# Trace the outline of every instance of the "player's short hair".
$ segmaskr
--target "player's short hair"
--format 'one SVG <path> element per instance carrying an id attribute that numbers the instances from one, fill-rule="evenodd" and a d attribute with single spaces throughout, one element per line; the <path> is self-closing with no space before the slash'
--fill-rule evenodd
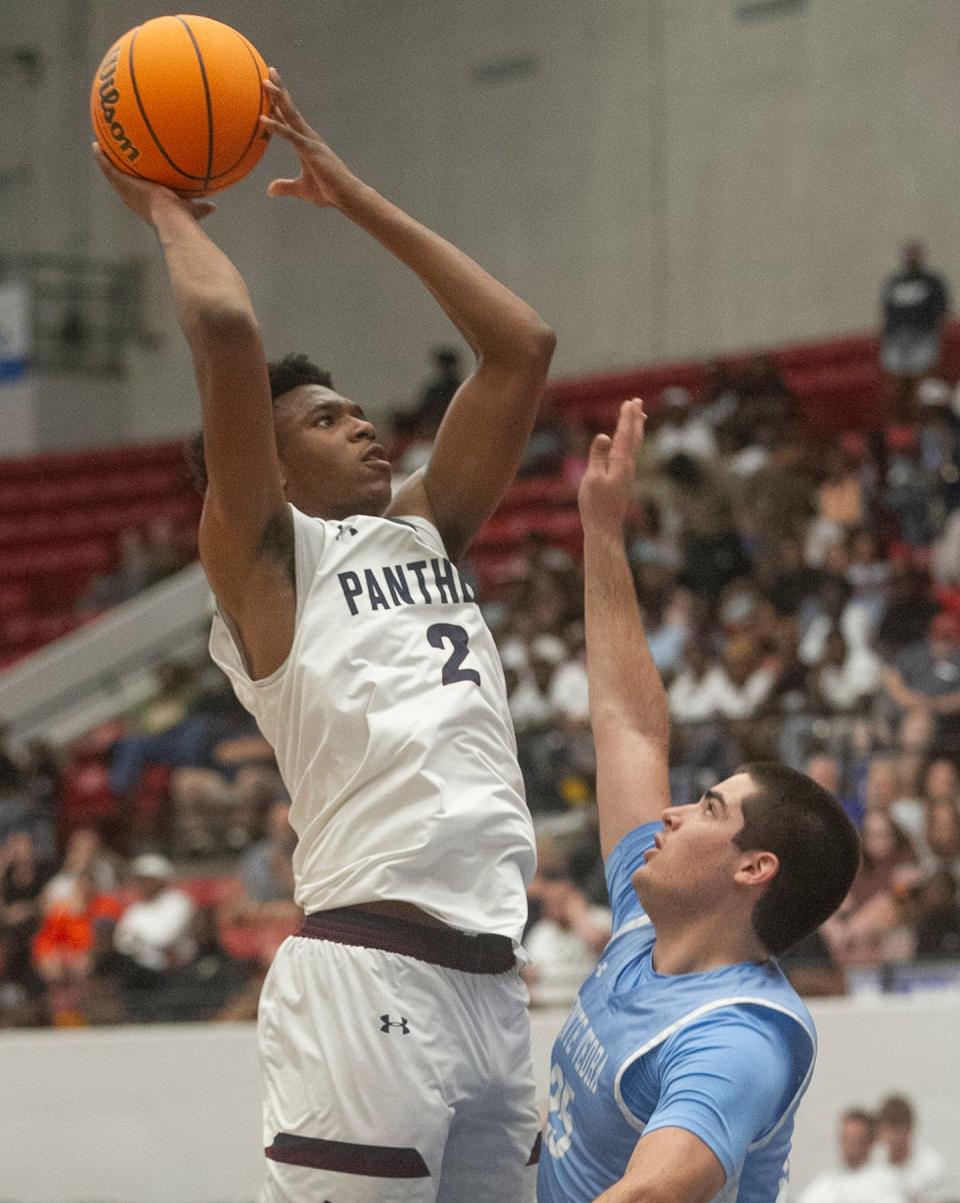
<path id="1" fill-rule="evenodd" d="M 779 870 L 755 907 L 752 916 L 754 932 L 767 950 L 774 955 L 782 953 L 819 927 L 844 901 L 860 865 L 860 841 L 855 828 L 835 798 L 806 775 L 776 762 L 751 762 L 736 770 L 750 775 L 759 788 L 742 803 L 744 826 L 733 842 L 744 851 L 757 850 L 773 852 L 779 859 Z"/>
<path id="2" fill-rule="evenodd" d="M 291 353 L 278 360 L 267 363 L 272 401 L 298 387 L 312 384 L 332 389 L 333 385 L 330 372 L 314 363 L 304 353 Z"/>
<path id="3" fill-rule="evenodd" d="M 912 1128 L 914 1121 L 914 1113 L 912 1105 L 903 1095 L 892 1095 L 884 1099 L 877 1112 L 877 1123 L 881 1125 L 898 1128 Z"/>
<path id="4" fill-rule="evenodd" d="M 278 360 L 267 363 L 271 400 L 275 402 L 281 396 L 302 385 L 313 384 L 332 389 L 333 385 L 330 372 L 314 363 L 304 353 L 291 353 Z M 207 479 L 202 432 L 198 432 L 185 447 L 185 456 L 188 472 L 194 487 L 201 496 L 205 494 L 207 487 Z"/>
<path id="5" fill-rule="evenodd" d="M 868 1130 L 872 1138 L 875 1135 L 877 1126 L 877 1116 L 861 1107 L 850 1107 L 841 1114 L 841 1122 L 855 1122 L 863 1124 Z"/>

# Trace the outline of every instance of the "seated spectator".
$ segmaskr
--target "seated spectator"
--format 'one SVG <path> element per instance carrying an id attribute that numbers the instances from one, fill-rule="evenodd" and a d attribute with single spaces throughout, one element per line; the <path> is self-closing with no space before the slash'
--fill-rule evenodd
<path id="1" fill-rule="evenodd" d="M 927 639 L 903 651 L 882 675 L 882 683 L 888 697 L 901 712 L 917 710 L 929 712 L 935 720 L 934 743 L 940 750 L 960 750 L 960 617 L 945 611 L 936 615 L 930 625 Z"/>
<path id="2" fill-rule="evenodd" d="M 839 630 L 833 629 L 825 641 L 823 655 L 813 668 L 810 683 L 814 702 L 828 713 L 843 714 L 862 709 L 863 703 L 875 693 L 880 683 L 882 666 L 878 657 L 866 646 L 850 648 Z"/>
<path id="3" fill-rule="evenodd" d="M 960 807 L 947 797 L 929 801 L 927 805 L 925 839 L 921 865 L 925 873 L 931 874 L 939 870 L 946 870 L 956 876 L 960 876 Z"/>
<path id="4" fill-rule="evenodd" d="M 287 800 L 273 802 L 267 812 L 265 837 L 248 850 L 243 860 L 241 868 L 241 880 L 248 899 L 255 904 L 293 901 L 294 882 L 291 858 L 298 839 L 289 822 L 290 804 Z"/>
<path id="5" fill-rule="evenodd" d="M 247 965 L 230 954 L 220 941 L 214 909 L 206 908 L 196 910 L 191 920 L 190 933 L 195 952 L 188 962 L 173 966 L 166 974 L 151 1005 L 152 1017 L 165 1022 L 198 1022 L 214 1020 L 254 1019 L 256 1014 L 238 1014 L 236 1008 L 238 1000 L 245 996 L 250 975 Z M 256 985 L 258 991 L 262 981 L 257 980 Z"/>
<path id="6" fill-rule="evenodd" d="M 664 415 L 650 441 L 652 452 L 659 461 L 664 462 L 677 455 L 685 455 L 707 461 L 715 459 L 718 450 L 712 424 L 695 406 L 690 392 L 685 388 L 674 386 L 663 390 L 659 397 L 660 405 L 655 412 Z"/>
<path id="7" fill-rule="evenodd" d="M 8 723 L 0 721 L 0 794 L 6 791 L 15 792 L 22 786 L 22 767 L 10 747 L 10 727 Z"/>
<path id="8" fill-rule="evenodd" d="M 870 529 L 859 529 L 851 532 L 847 542 L 848 565 L 846 572 L 847 579 L 853 590 L 851 603 L 862 607 L 867 613 L 869 630 L 873 631 L 879 626 L 886 608 L 891 572 L 890 563 L 881 553 L 876 536 Z"/>
<path id="9" fill-rule="evenodd" d="M 884 504 L 896 517 L 903 541 L 912 548 L 924 548 L 930 545 L 940 530 L 942 518 L 939 499 L 930 487 L 930 482 L 922 461 L 920 442 L 913 427 L 890 429 L 887 438 L 889 452 L 881 497 Z"/>
<path id="10" fill-rule="evenodd" d="M 49 987 L 50 1012 L 54 1026 L 64 1026 L 83 1021 L 83 990 L 93 973 L 97 956 L 109 948 L 110 939 L 123 908 L 116 896 L 101 891 L 94 872 L 81 870 L 72 875 L 72 888 L 67 896 L 59 895 L 48 906 L 42 922 L 33 940 L 33 958 L 37 971 Z"/>
<path id="11" fill-rule="evenodd" d="M 773 543 L 766 552 L 760 568 L 760 581 L 766 595 L 780 614 L 787 617 L 796 615 L 807 598 L 816 598 L 821 588 L 824 575 L 821 569 L 808 565 L 804 560 L 802 543 L 795 535 L 786 535 Z"/>
<path id="12" fill-rule="evenodd" d="M 863 526 L 868 517 L 859 463 L 839 446 L 832 446 L 826 450 L 825 466 L 826 478 L 816 491 L 817 514 L 808 530 L 805 560 L 816 567 L 822 564 L 828 547 L 845 538 L 849 532 Z"/>
<path id="13" fill-rule="evenodd" d="M 920 960 L 960 959 L 960 906 L 957 899 L 958 893 L 957 878 L 947 869 L 938 869 L 925 881 L 920 895 L 916 928 L 915 956 Z"/>
<path id="14" fill-rule="evenodd" d="M 539 906 L 540 916 L 529 929 L 523 942 L 532 962 L 522 973 L 531 993 L 531 1006 L 567 1005 L 574 998 L 581 983 L 593 969 L 611 934 L 611 914 L 608 908 L 592 905 L 570 877 L 567 869 L 561 865 L 546 864 L 539 869 L 528 891 L 529 898 Z"/>
<path id="15" fill-rule="evenodd" d="M 903 832 L 882 811 L 870 811 L 865 817 L 862 832 L 862 863 L 847 899 L 838 911 L 820 928 L 837 963 L 868 965 L 881 963 L 884 958 L 884 942 L 897 928 L 901 919 L 900 898 L 920 880 L 916 856 Z"/>
<path id="16" fill-rule="evenodd" d="M 116 890 L 119 878 L 119 862 L 115 855 L 104 848 L 99 832 L 91 828 L 77 828 L 69 837 L 61 867 L 46 885 L 43 895 L 44 910 L 48 910 L 53 906 L 69 902 L 74 894 L 75 888 L 81 876 L 91 875 L 98 894 L 108 895 Z"/>
<path id="17" fill-rule="evenodd" d="M 119 534 L 117 544 L 117 564 L 111 571 L 95 576 L 75 607 L 78 612 L 100 611 L 118 605 L 182 568 L 193 558 L 193 548 L 181 541 L 174 525 L 169 518 L 159 516 L 149 524 L 146 533 L 136 526 L 125 527 Z"/>
<path id="18" fill-rule="evenodd" d="M 852 821 L 859 829 L 862 825 L 865 815 L 860 799 L 847 790 L 839 762 L 836 757 L 823 752 L 817 752 L 810 757 L 804 767 L 804 771 L 810 778 L 837 798 Z"/>
<path id="19" fill-rule="evenodd" d="M 190 963 L 196 951 L 192 928 L 195 906 L 187 894 L 171 885 L 174 874 L 173 865 L 164 857 L 154 854 L 142 854 L 131 863 L 130 871 L 136 899 L 124 912 L 115 930 L 113 944 L 117 955 L 115 967 L 128 1014 L 135 1021 L 149 1021 L 159 1019 L 158 1007 L 167 975 L 174 966 Z"/>
<path id="20" fill-rule="evenodd" d="M 904 1197 L 911 1203 L 947 1203 L 957 1198 L 957 1188 L 948 1175 L 943 1157 L 938 1152 L 915 1139 L 915 1115 L 911 1103 L 902 1095 L 890 1095 L 881 1104 L 877 1114 L 878 1128 L 878 1142 L 872 1156 L 873 1163 L 894 1173 Z"/>
<path id="21" fill-rule="evenodd" d="M 905 648 L 920 642 L 925 638 L 932 620 L 938 611 L 938 605 L 931 595 L 929 580 L 924 572 L 902 559 L 891 560 L 891 576 L 885 613 L 875 633 L 875 646 L 886 659 L 892 659 Z"/>
<path id="22" fill-rule="evenodd" d="M 35 971 L 32 960 L 32 941 L 41 923 L 41 894 L 54 869 L 52 862 L 39 859 L 32 839 L 28 831 L 9 835 L 0 849 L 0 960 L 3 964 L 5 981 L 16 985 L 33 997 L 42 991 L 42 984 Z"/>
<path id="23" fill-rule="evenodd" d="M 267 813 L 266 835 L 247 852 L 242 863 L 240 879 L 235 889 L 222 903 L 218 917 L 220 942 L 223 949 L 236 959 L 246 962 L 253 972 L 246 988 L 232 1000 L 228 1017 L 237 1020 L 252 1020 L 256 1018 L 260 985 L 281 943 L 298 930 L 303 913 L 294 900 L 294 881 L 291 857 L 298 839 L 289 824 L 289 802 L 273 802 Z"/>
<path id="24" fill-rule="evenodd" d="M 729 641 L 724 649 L 718 685 L 719 712 L 724 718 L 736 720 L 748 719 L 756 715 L 763 707 L 775 682 L 775 676 L 771 668 L 765 665 L 759 649 L 749 635 L 743 635 Z"/>
<path id="25" fill-rule="evenodd" d="M 686 643 L 683 659 L 675 676 L 668 689 L 668 702 L 671 715 L 675 722 L 682 725 L 711 722 L 720 716 L 724 674 L 706 638 L 692 636 Z"/>
<path id="26" fill-rule="evenodd" d="M 804 664 L 813 665 L 822 660 L 829 635 L 839 629 L 849 649 L 859 649 L 870 645 L 870 632 L 867 612 L 852 602 L 852 591 L 844 578 L 824 570 L 817 593 L 806 598 L 798 612 L 800 634 L 799 657 Z"/>
<path id="27" fill-rule="evenodd" d="M 876 1138 L 877 1126 L 875 1118 L 862 1108 L 850 1108 L 841 1115 L 838 1136 L 841 1164 L 838 1168 L 823 1171 L 798 1195 L 798 1203 L 910 1203 L 890 1170 L 871 1162 L 871 1155 Z"/>

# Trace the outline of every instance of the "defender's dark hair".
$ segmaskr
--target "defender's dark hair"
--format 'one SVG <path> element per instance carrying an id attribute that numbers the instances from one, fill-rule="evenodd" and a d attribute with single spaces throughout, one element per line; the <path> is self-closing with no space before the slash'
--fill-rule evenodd
<path id="1" fill-rule="evenodd" d="M 314 384 L 333 389 L 332 378 L 330 372 L 315 364 L 303 353 L 286 355 L 282 359 L 267 363 L 271 398 L 275 402 L 280 396 L 302 385 Z M 204 496 L 207 486 L 207 481 L 202 432 L 198 432 L 187 445 L 184 454 L 190 479 L 197 492 Z"/>
<path id="2" fill-rule="evenodd" d="M 775 762 L 751 762 L 736 771 L 750 774 L 759 789 L 743 801 L 744 827 L 733 842 L 744 851 L 772 851 L 779 859 L 779 870 L 764 895 L 754 907 L 752 918 L 754 931 L 767 950 L 775 955 L 783 952 L 816 929 L 841 905 L 849 890 L 860 864 L 860 841 L 855 828 L 835 798 L 804 774 Z"/>

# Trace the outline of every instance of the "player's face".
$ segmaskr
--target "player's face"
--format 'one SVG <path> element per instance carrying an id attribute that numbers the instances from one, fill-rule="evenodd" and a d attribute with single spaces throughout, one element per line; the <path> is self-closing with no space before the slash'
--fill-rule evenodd
<path id="1" fill-rule="evenodd" d="M 738 773 L 706 791 L 697 804 L 667 808 L 663 815 L 664 831 L 656 836 L 656 846 L 646 853 L 646 863 L 633 874 L 633 885 L 646 908 L 668 899 L 694 909 L 719 904 L 736 886 L 734 878 L 744 859 L 744 852 L 733 842 L 744 826 L 743 801 L 758 790 L 750 774 Z"/>
<path id="2" fill-rule="evenodd" d="M 305 514 L 322 518 L 341 518 L 359 514 L 381 515 L 389 503 L 391 495 L 391 466 L 377 440 L 375 427 L 365 418 L 362 408 L 330 389 L 317 385 L 302 385 L 277 398 L 273 408 L 279 458 L 287 499 Z"/>

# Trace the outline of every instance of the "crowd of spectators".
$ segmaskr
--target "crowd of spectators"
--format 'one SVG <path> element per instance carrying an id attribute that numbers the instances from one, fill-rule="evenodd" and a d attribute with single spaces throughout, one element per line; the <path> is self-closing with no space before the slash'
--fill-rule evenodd
<path id="1" fill-rule="evenodd" d="M 960 966 L 960 396 L 938 377 L 895 379 L 900 418 L 869 434 L 853 430 L 827 443 L 804 425 L 801 408 L 772 360 L 759 356 L 738 368 L 713 364 L 698 395 L 675 385 L 654 398 L 626 542 L 651 651 L 666 684 L 673 723 L 671 782 L 675 802 L 688 801 L 750 759 L 777 759 L 806 772 L 836 793 L 863 835 L 863 868 L 840 912 L 786 961 L 807 993 L 841 992 L 857 970 L 924 961 Z M 130 1019 L 177 1011 L 158 974 L 184 992 L 199 963 L 221 986 L 204 997 L 250 1010 L 249 985 L 267 962 L 271 942 L 297 924 L 288 871 L 289 839 L 273 816 L 285 796 L 270 749 L 217 670 L 208 665 L 159 664 L 155 692 L 145 703 L 65 750 L 36 741 L 13 751 L 0 731 L 0 1019 L 20 1008 L 61 1022 L 78 1013 L 93 1023 L 113 1005 Z M 596 837 L 581 578 L 576 540 L 553 540 L 533 523 L 496 564 L 475 563 L 477 593 L 500 650 L 528 797 L 542 843 L 541 869 L 530 892 L 533 1001 L 546 1003 L 568 995 L 610 930 Z M 520 476 L 551 478 L 570 514 L 593 431 L 547 410 L 532 437 Z M 398 420 L 400 461 L 413 470 L 461 376 L 454 354 L 439 348 L 434 373 L 413 411 Z M 178 917 L 181 932 L 153 963 L 125 939 L 131 909 Z M 179 874 L 218 881 L 215 901 L 179 902 L 168 857 L 180 864 Z M 889 285 L 890 304 L 908 305 L 911 290 Z M 252 923 L 257 938 L 234 938 Z"/>
<path id="2" fill-rule="evenodd" d="M 874 1112 L 860 1106 L 848 1108 L 839 1116 L 838 1133 L 839 1165 L 823 1171 L 797 1196 L 797 1203 L 956 1203 L 960 1198 L 960 1185 L 952 1181 L 941 1153 L 916 1139 L 914 1107 L 903 1095 L 889 1095 Z"/>

